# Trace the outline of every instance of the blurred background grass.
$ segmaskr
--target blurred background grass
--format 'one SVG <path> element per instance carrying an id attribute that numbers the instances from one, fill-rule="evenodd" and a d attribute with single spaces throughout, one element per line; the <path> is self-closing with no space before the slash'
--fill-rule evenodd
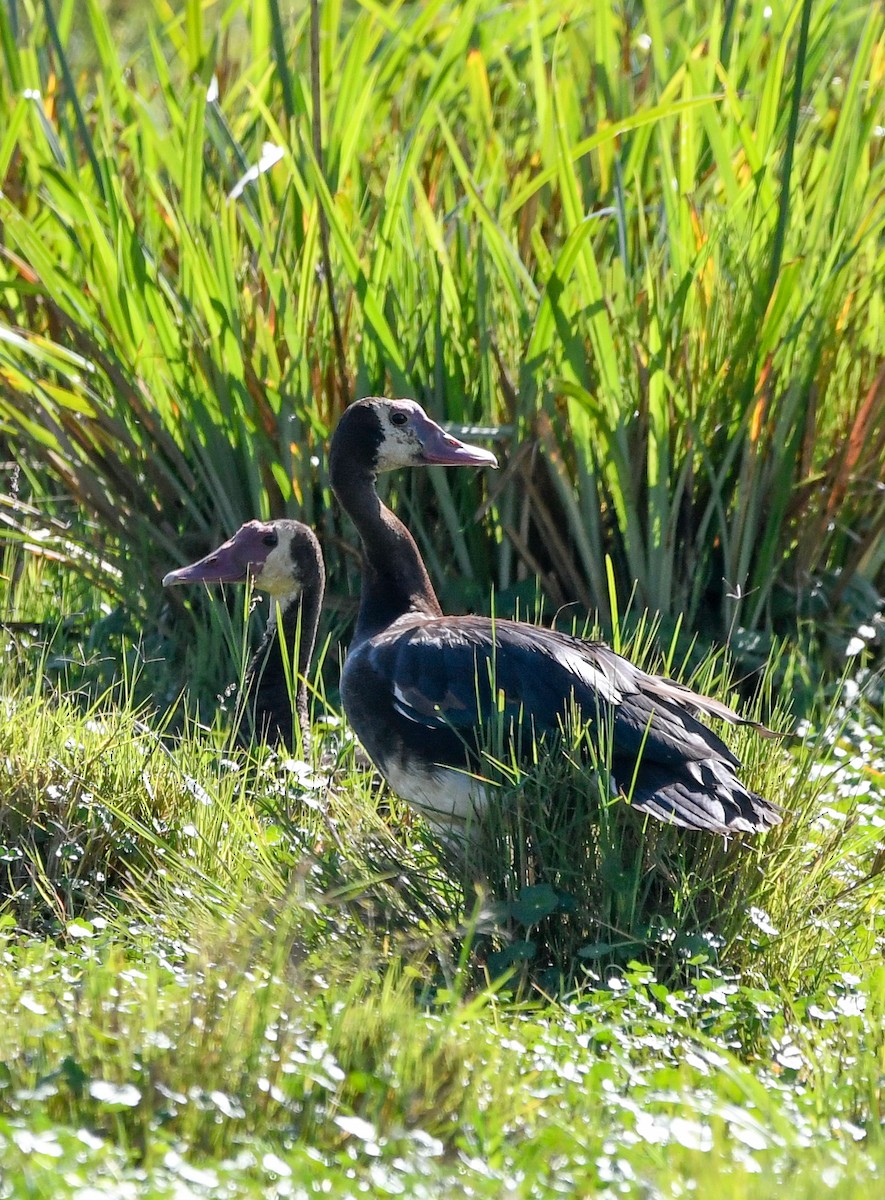
<path id="1" fill-rule="evenodd" d="M 195 692 L 219 690 L 218 631 L 199 597 L 186 612 L 163 599 L 158 579 L 253 516 L 297 515 L 318 527 L 329 566 L 334 630 L 343 631 L 358 584 L 358 563 L 328 489 L 324 446 L 344 404 L 370 391 L 413 395 L 436 416 L 461 425 L 499 425 L 500 474 L 421 472 L 392 484 L 449 609 L 487 608 L 494 587 L 497 610 L 596 611 L 610 630 L 612 594 L 710 642 L 728 640 L 745 671 L 758 668 L 779 636 L 802 646 L 809 678 L 880 642 L 885 566 L 884 284 L 883 23 L 878 6 L 744 3 L 551 5 L 325 3 L 320 6 L 318 85 L 312 85 L 308 8 L 279 2 L 154 5 L 6 0 L 0 7 L 0 102 L 8 115 L 0 141 L 0 425 L 7 462 L 2 510 L 14 620 L 56 622 L 70 573 L 99 587 L 103 614 L 82 590 L 72 644 L 83 659 L 127 633 L 168 665 L 151 673 L 151 689 L 168 701 L 186 669 Z M 323 163 L 318 162 L 310 123 L 319 102 Z M 322 260 L 320 213 L 328 219 L 330 277 Z M 39 553 L 42 585 L 21 579 Z"/>

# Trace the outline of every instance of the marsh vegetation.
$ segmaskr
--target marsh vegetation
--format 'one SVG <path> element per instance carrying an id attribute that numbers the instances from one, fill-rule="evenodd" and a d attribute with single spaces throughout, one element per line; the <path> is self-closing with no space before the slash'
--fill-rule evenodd
<path id="1" fill-rule="evenodd" d="M 4 446 L 0 778 L 0 1196 L 400 1196 L 603 1195 L 856 1196 L 884 1171 L 885 713 L 880 670 L 885 556 L 883 15 L 867 3 L 658 5 L 320 4 L 319 54 L 311 57 L 310 8 L 279 3 L 157 6 L 137 17 L 101 4 L 1 2 L 0 28 L 0 437 Z M 416 535 L 446 610 L 515 613 L 601 633 L 628 657 L 683 678 L 797 736 L 782 746 L 729 730 L 751 785 L 785 809 L 787 820 L 759 840 L 686 834 L 601 805 L 594 781 L 559 756 L 501 791 L 500 811 L 466 865 L 367 770 L 340 715 L 336 683 L 359 583 L 352 537 L 330 498 L 325 446 L 346 402 L 372 392 L 414 396 L 438 419 L 489 430 L 506 468 L 494 479 L 437 471 L 394 478 L 388 495 Z M 235 692 L 260 615 L 243 595 L 164 597 L 162 575 L 205 553 L 250 518 L 289 515 L 312 524 L 321 538 L 330 580 L 313 687 L 310 761 L 234 743 Z"/>

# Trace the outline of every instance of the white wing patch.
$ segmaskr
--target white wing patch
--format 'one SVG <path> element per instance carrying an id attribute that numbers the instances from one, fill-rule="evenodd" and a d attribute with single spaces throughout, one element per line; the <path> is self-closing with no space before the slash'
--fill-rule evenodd
<path id="1" fill-rule="evenodd" d="M 420 714 L 415 708 L 413 703 L 409 700 L 404 691 L 395 681 L 393 684 L 393 707 L 395 711 L 406 719 L 418 723 L 422 723 Z"/>
<path id="2" fill-rule="evenodd" d="M 613 704 L 620 704 L 624 694 L 617 688 L 614 680 L 605 673 L 592 665 L 583 655 L 569 647 L 557 645 L 555 651 L 555 660 L 592 689 L 598 692 L 602 698 Z"/>

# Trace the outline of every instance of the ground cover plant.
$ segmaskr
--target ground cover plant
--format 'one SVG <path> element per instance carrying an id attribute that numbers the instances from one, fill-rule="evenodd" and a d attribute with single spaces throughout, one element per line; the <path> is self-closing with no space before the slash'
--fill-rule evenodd
<path id="1" fill-rule="evenodd" d="M 0 1196 L 610 1195 L 867 1196 L 884 1169 L 885 711 L 877 668 L 883 574 L 883 14 L 868 4 L 548 4 L 198 3 L 111 17 L 100 0 L 1 0 L 0 22 L 0 436 L 3 440 L 0 708 Z M 594 775 L 549 758 L 500 794 L 493 820 L 466 861 L 385 790 L 361 761 L 336 708 L 337 648 L 352 614 L 358 563 L 328 493 L 324 446 L 344 403 L 372 390 L 414 395 L 437 417 L 488 429 L 505 467 L 496 478 L 433 471 L 394 481 L 396 504 L 416 533 L 446 607 L 521 612 L 604 630 L 621 652 L 692 681 L 797 737 L 781 745 L 729 730 L 752 785 L 786 809 L 787 821 L 763 839 L 725 842 L 645 823 L 626 807 L 602 808 Z M 252 614 L 249 597 L 160 598 L 159 579 L 253 517 L 288 514 L 317 525 L 330 569 L 309 763 L 234 745 L 231 724 Z"/>

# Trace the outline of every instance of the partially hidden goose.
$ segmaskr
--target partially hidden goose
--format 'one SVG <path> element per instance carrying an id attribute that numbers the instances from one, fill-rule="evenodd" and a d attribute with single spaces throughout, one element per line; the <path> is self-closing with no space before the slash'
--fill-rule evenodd
<path id="1" fill-rule="evenodd" d="M 352 404 L 342 415 L 330 446 L 330 477 L 334 494 L 356 527 L 362 542 L 362 581 L 358 620 L 340 681 L 343 710 L 364 747 L 392 789 L 440 826 L 458 833 L 487 800 L 482 753 L 484 733 L 498 712 L 514 745 L 530 752 L 532 738 L 552 740 L 576 707 L 584 721 L 608 730 L 612 792 L 627 795 L 635 808 L 674 825 L 722 834 L 763 831 L 781 822 L 779 808 L 748 789 L 735 774 L 741 763 L 718 736 L 698 720 L 699 713 L 772 732 L 743 718 L 722 703 L 667 678 L 646 673 L 604 645 L 522 622 L 476 616 L 444 616 L 413 536 L 376 493 L 378 473 L 415 465 L 496 466 L 494 454 L 456 440 L 430 419 L 418 404 L 408 399 L 365 398 Z"/>
<path id="2" fill-rule="evenodd" d="M 313 652 L 325 586 L 325 570 L 319 542 L 310 528 L 295 520 L 281 519 L 268 522 L 253 520 L 243 525 L 231 538 L 199 561 L 168 573 L 163 580 L 164 586 L 199 583 L 244 582 L 251 577 L 255 587 L 271 596 L 271 608 L 264 635 L 245 673 L 246 713 L 253 735 L 270 743 L 281 743 L 291 750 L 294 742 L 293 710 L 289 683 L 291 679 L 304 754 L 311 746 L 306 675 Z"/>

